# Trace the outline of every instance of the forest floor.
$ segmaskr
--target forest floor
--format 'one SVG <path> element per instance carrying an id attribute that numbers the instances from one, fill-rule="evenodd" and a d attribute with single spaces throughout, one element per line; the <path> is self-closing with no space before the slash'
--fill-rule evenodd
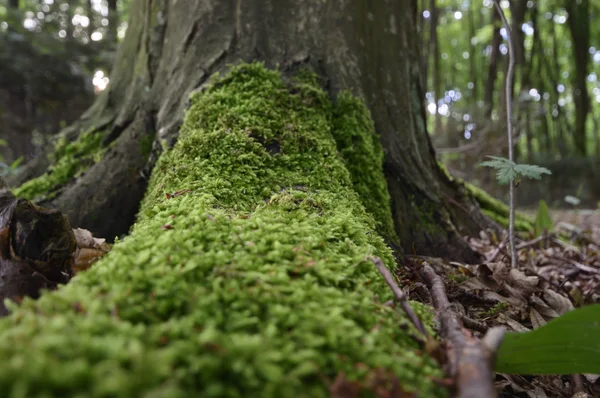
<path id="1" fill-rule="evenodd" d="M 507 237 L 484 231 L 477 237 L 466 238 L 472 247 L 485 259 L 481 264 L 463 264 L 442 259 L 418 256 L 413 257 L 414 262 L 429 263 L 444 278 L 449 299 L 458 310 L 465 326 L 477 337 L 482 337 L 490 327 L 503 326 L 507 331 L 524 332 L 536 329 L 569 311 L 581 306 L 600 302 L 600 209 L 594 210 L 550 210 L 554 228 L 541 236 L 523 235 L 517 240 L 518 258 L 518 269 L 512 269 L 507 244 Z M 540 376 L 497 374 L 495 384 L 502 397 L 575 397 L 579 398 L 600 396 L 600 379 L 598 375 Z M 430 301 L 426 290 L 409 275 L 405 275 L 404 286 L 411 286 L 411 298 L 426 302 Z M 523 212 L 535 218 L 536 210 Z"/>

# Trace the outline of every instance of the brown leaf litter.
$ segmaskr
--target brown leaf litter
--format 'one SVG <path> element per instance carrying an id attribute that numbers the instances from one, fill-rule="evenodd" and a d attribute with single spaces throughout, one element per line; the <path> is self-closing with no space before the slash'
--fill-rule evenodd
<path id="1" fill-rule="evenodd" d="M 505 237 L 498 237 L 491 231 L 482 231 L 479 237 L 466 238 L 472 248 L 486 260 L 479 264 L 462 264 L 437 258 L 414 256 L 409 259 L 417 266 L 427 262 L 446 282 L 447 294 L 453 308 L 462 317 L 463 325 L 480 339 L 488 328 L 501 325 L 508 331 L 524 332 L 538 328 L 553 319 L 577 307 L 600 302 L 600 212 L 595 212 L 599 216 L 577 226 L 565 221 L 565 214 L 552 232 L 536 238 L 532 236 L 517 240 L 518 256 L 518 268 L 512 269 Z M 589 397 L 600 396 L 600 378 L 595 375 L 538 376 L 496 374 L 495 382 L 500 397 Z M 419 281 L 409 286 L 411 298 L 420 301 L 431 302 L 428 292 Z M 408 275 L 414 280 L 416 275 Z"/>

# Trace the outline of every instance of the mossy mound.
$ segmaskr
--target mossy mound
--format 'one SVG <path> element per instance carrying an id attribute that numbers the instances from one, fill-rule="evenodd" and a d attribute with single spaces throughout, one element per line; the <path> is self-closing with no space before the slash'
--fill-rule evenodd
<path id="1" fill-rule="evenodd" d="M 15 196 L 31 200 L 50 199 L 56 195 L 57 189 L 67 183 L 73 178 L 78 176 L 84 172 L 95 162 L 99 161 L 103 153 L 102 141 L 104 137 L 103 132 L 97 131 L 90 131 L 82 134 L 74 142 L 68 142 L 62 137 L 55 146 L 55 150 L 50 156 L 51 166 L 45 174 L 29 181 L 14 190 Z"/>
<path id="2" fill-rule="evenodd" d="M 364 209 L 332 135 L 334 107 L 325 93 L 314 83 L 284 84 L 278 73 L 254 64 L 239 66 L 194 99 L 175 147 L 159 159 L 132 235 L 117 243 L 109 255 L 58 291 L 47 294 L 37 301 L 27 300 L 8 318 L 0 320 L 0 389 L 5 397 L 254 397 L 329 397 L 329 384 L 340 374 L 362 386 L 364 396 L 372 396 L 373 383 L 399 382 L 402 389 L 430 397 L 446 395 L 431 379 L 442 375 L 432 360 L 423 354 L 409 335 L 412 330 L 401 312 L 381 305 L 392 296 L 368 255 L 378 255 L 391 267 L 395 261 L 376 229 L 374 218 Z M 414 302 L 414 308 L 430 326 L 433 319 L 427 307 Z"/>
<path id="3" fill-rule="evenodd" d="M 451 181 L 456 181 L 464 186 L 469 194 L 478 202 L 484 214 L 504 228 L 508 228 L 509 224 L 509 206 L 499 200 L 494 198 L 482 189 L 459 178 L 452 176 L 442 162 L 437 162 L 440 168 Z M 525 215 L 519 212 L 515 212 L 515 230 L 523 232 L 534 232 L 534 221 Z"/>
<path id="4" fill-rule="evenodd" d="M 508 228 L 509 222 L 509 207 L 501 201 L 494 198 L 483 190 L 474 186 L 473 184 L 465 183 L 465 185 L 468 191 L 478 202 L 482 209 L 482 212 L 497 223 L 505 228 Z M 523 232 L 534 232 L 534 222 L 526 216 L 518 212 L 515 212 L 515 230 Z"/>
<path id="5" fill-rule="evenodd" d="M 365 208 L 375 219 L 378 224 L 378 230 L 385 238 L 398 243 L 398 238 L 395 232 L 390 203 L 390 198 L 387 184 L 382 175 L 382 168 L 384 155 L 369 112 L 360 99 L 347 92 L 343 92 L 338 96 L 335 108 L 333 122 L 334 126 L 333 133 L 339 151 L 345 162 L 346 167 L 350 173 L 354 189 L 358 193 Z"/>

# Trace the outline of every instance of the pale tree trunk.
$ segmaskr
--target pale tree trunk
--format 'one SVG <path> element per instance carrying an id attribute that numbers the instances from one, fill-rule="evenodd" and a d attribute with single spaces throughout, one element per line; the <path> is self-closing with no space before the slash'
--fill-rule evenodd
<path id="1" fill-rule="evenodd" d="M 479 260 L 461 238 L 460 234 L 474 233 L 493 224 L 477 210 L 477 205 L 458 184 L 451 182 L 439 168 L 426 128 L 419 74 L 419 55 L 413 2 L 334 1 L 326 3 L 312 0 L 279 2 L 255 1 L 180 0 L 174 4 L 164 0 L 138 1 L 133 5 L 127 36 L 119 51 L 108 88 L 75 126 L 65 133 L 71 140 L 81 131 L 92 129 L 105 132 L 104 145 L 108 146 L 103 158 L 75 181 L 60 188 L 55 198 L 41 202 L 46 206 L 59 208 L 68 215 L 73 225 L 87 228 L 108 239 L 126 233 L 133 221 L 162 142 L 170 146 L 176 141 L 190 92 L 203 85 L 213 73 L 225 70 L 228 65 L 242 61 L 262 60 L 270 67 L 278 67 L 286 74 L 306 65 L 325 79 L 327 90 L 334 96 L 341 90 L 350 90 L 365 101 L 370 110 L 385 153 L 384 169 L 392 201 L 394 222 L 402 247 L 410 252 L 447 256 L 468 261 Z M 29 167 L 13 186 L 44 171 L 45 160 L 40 160 Z M 155 138 L 154 149 L 150 156 L 140 149 L 140 140 Z"/>

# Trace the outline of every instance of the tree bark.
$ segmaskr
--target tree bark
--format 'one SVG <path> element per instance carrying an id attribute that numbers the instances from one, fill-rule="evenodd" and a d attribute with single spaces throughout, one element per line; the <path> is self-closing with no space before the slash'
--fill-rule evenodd
<path id="1" fill-rule="evenodd" d="M 93 0 L 87 0 L 86 3 L 86 7 L 87 15 L 89 19 L 88 31 L 90 36 L 93 33 L 96 27 L 95 18 L 95 12 L 93 8 Z"/>
<path id="2" fill-rule="evenodd" d="M 435 102 L 436 108 L 434 130 L 434 134 L 442 134 L 442 126 L 441 115 L 439 111 L 440 101 L 442 94 L 441 72 L 440 59 L 441 57 L 439 47 L 439 43 L 437 31 L 438 19 L 438 9 L 435 0 L 430 0 L 430 44 L 432 49 L 433 65 L 433 69 L 432 73 L 433 77 L 433 95 Z"/>
<path id="3" fill-rule="evenodd" d="M 108 8 L 109 12 L 108 17 L 109 21 L 108 30 L 108 39 L 111 44 L 116 44 L 118 39 L 118 34 L 119 16 L 117 8 L 117 0 L 108 0 Z"/>
<path id="4" fill-rule="evenodd" d="M 108 88 L 82 118 L 77 127 L 63 134 L 73 140 L 79 131 L 93 129 L 103 132 L 106 151 L 101 159 L 75 180 L 60 187 L 55 197 L 41 202 L 44 206 L 57 208 L 68 214 L 72 224 L 90 229 L 97 235 L 109 238 L 126 233 L 133 221 L 147 184 L 147 179 L 160 152 L 176 142 L 190 92 L 201 87 L 213 73 L 225 70 L 229 64 L 245 61 L 262 60 L 270 67 L 290 73 L 306 65 L 323 77 L 327 90 L 334 96 L 342 90 L 349 90 L 364 100 L 369 108 L 385 152 L 384 168 L 391 197 L 396 232 L 404 249 L 413 252 L 444 256 L 474 262 L 479 260 L 459 236 L 494 225 L 477 210 L 477 204 L 458 184 L 450 181 L 438 167 L 425 124 L 425 115 L 419 76 L 419 52 L 415 26 L 413 2 L 394 2 L 340 1 L 325 3 L 312 0 L 279 2 L 275 3 L 259 0 L 251 2 L 206 0 L 201 2 L 180 0 L 175 5 L 165 0 L 137 1 L 132 7 L 127 36 L 119 50 Z M 154 138 L 153 151 L 149 154 L 140 150 L 140 141 Z M 38 164 L 23 175 L 31 178 L 44 168 Z"/>
<path id="5" fill-rule="evenodd" d="M 590 35 L 589 12 L 589 0 L 576 1 L 578 2 L 567 1 L 565 5 L 568 12 L 568 23 L 569 29 L 573 43 L 573 55 L 575 59 L 575 74 L 573 80 L 573 97 L 575 105 L 575 129 L 573 133 L 576 154 L 580 156 L 586 156 L 587 152 L 587 134 L 586 125 L 590 107 L 589 93 L 587 87 L 587 80 L 589 60 Z"/>
<path id="6" fill-rule="evenodd" d="M 494 107 L 494 99 L 495 89 L 499 59 L 500 47 L 502 39 L 500 34 L 501 24 L 500 18 L 498 14 L 492 10 L 491 23 L 494 27 L 491 42 L 491 51 L 487 77 L 484 94 L 485 114 L 487 118 L 490 118 Z"/>

